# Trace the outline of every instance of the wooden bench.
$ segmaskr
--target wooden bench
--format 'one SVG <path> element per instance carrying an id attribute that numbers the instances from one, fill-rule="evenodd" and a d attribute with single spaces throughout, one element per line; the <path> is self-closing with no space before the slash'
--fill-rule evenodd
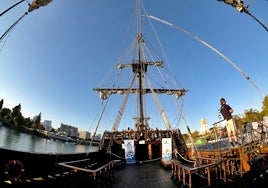
<path id="1" fill-rule="evenodd" d="M 193 164 L 185 164 L 175 159 L 173 159 L 172 161 L 171 159 L 173 175 L 177 177 L 179 182 L 181 182 L 181 177 L 183 185 L 188 185 L 189 188 L 192 188 L 192 174 L 194 173 L 198 173 L 197 171 L 201 170 L 205 170 L 205 171 L 207 175 L 208 186 L 212 185 L 211 184 L 211 170 L 216 168 L 216 172 L 220 162 L 224 162 L 223 161 L 219 161 L 215 160 L 215 161 L 210 163 L 201 165 L 195 168 Z M 186 174 L 188 174 L 188 184 L 186 181 Z M 224 177 L 226 177 L 225 175 Z"/>
<path id="2" fill-rule="evenodd" d="M 56 165 L 67 168 L 71 169 L 75 171 L 79 171 L 88 173 L 92 174 L 94 180 L 96 180 L 97 175 L 102 175 L 100 174 L 105 173 L 110 172 L 110 171 L 113 167 L 116 162 L 114 161 L 109 161 L 109 162 L 102 165 L 101 166 L 97 165 L 98 167 L 94 169 L 95 163 L 94 164 L 90 164 L 85 167 L 81 167 L 76 165 L 75 164 L 83 162 L 90 162 L 90 159 L 86 159 L 82 160 L 72 161 L 65 162 L 61 162 L 56 164 Z"/>

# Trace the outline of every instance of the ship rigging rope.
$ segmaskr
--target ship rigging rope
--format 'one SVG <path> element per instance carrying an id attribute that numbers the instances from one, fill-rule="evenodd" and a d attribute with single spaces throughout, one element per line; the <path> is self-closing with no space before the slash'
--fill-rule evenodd
<path id="1" fill-rule="evenodd" d="M 92 141 L 90 143 L 90 148 L 92 144 L 98 129 L 100 124 L 100 122 L 102 118 L 108 103 L 110 98 L 110 95 L 107 100 L 106 101 L 106 102 L 102 111 L 99 119 L 96 127 L 92 137 Z"/>
<path id="2" fill-rule="evenodd" d="M 130 91 L 132 87 L 135 80 L 135 76 L 132 81 L 126 96 L 123 102 L 123 104 L 122 104 L 115 121 L 113 125 L 113 126 L 112 130 L 114 131 L 118 130 L 118 126 L 121 120 L 123 113 L 124 110 L 130 93 Z M 109 95 L 105 103 L 102 111 L 98 121 L 97 125 L 93 134 L 93 138 L 92 141 L 93 141 L 99 127 L 100 123 L 101 120 L 103 116 L 109 101 L 110 97 L 110 95 Z M 117 79 L 116 79 L 118 82 L 119 78 L 119 73 L 117 75 Z M 123 71 L 120 68 L 119 72 Z M 93 142 L 90 142 L 90 147 L 92 143 Z M 111 144 L 112 143 L 109 143 L 109 148 Z"/>
<path id="3" fill-rule="evenodd" d="M 214 47 L 203 40 L 195 35 L 184 29 L 173 24 L 169 22 L 154 16 L 147 14 L 144 15 L 149 18 L 157 21 L 174 28 L 184 33 L 193 38 L 202 44 L 206 46 L 212 50 L 220 56 L 236 69 L 238 71 L 242 74 L 245 79 L 249 81 L 258 92 L 260 95 L 262 99 L 264 95 L 264 94 L 250 78 L 247 74 L 240 69 L 235 63 L 221 52 Z"/>
<path id="4" fill-rule="evenodd" d="M 24 1 L 26 0 L 22 0 L 16 3 L 10 7 L 6 9 L 6 10 L 1 13 L 0 12 L 0 17 L 6 13 L 13 8 Z"/>
<path id="5" fill-rule="evenodd" d="M 166 78 L 162 72 L 161 71 L 158 65 L 157 67 L 156 65 L 156 68 L 160 76 L 163 81 L 163 82 L 167 88 L 169 88 L 167 79 Z M 165 75 L 171 75 L 171 76 L 173 80 L 171 80 L 175 83 L 173 83 L 175 86 L 176 88 L 177 82 L 181 87 L 181 84 L 175 79 L 174 74 L 171 70 L 169 66 L 168 67 L 168 74 Z M 152 45 L 148 43 L 149 45 L 150 46 L 145 45 L 145 48 L 146 52 L 151 56 L 149 57 L 153 57 L 150 53 L 150 51 L 148 49 L 149 46 L 153 49 Z M 160 45 L 163 52 L 164 54 L 164 51 L 162 47 L 161 43 L 157 35 L 155 34 L 156 37 Z M 160 85 L 162 84 L 157 83 L 158 82 L 151 77 L 153 81 L 158 84 Z M 155 30 L 154 33 L 156 33 Z M 157 56 L 159 56 L 158 53 Z M 165 59 L 167 59 L 166 56 Z M 160 66 L 161 67 L 162 69 L 162 66 Z M 153 29 L 153 26 L 152 27 Z M 160 57 L 159 58 L 160 60 Z"/>
<path id="6" fill-rule="evenodd" d="M 4 33 L 0 38 L 0 43 L 3 41 L 6 36 L 9 36 L 14 29 L 15 27 L 19 22 L 19 21 L 23 20 L 21 19 L 29 13 L 27 12 L 25 12 L 22 16 L 11 25 Z M 4 45 L 3 45 L 0 50 L 0 53 L 2 49 Z M 7 41 L 7 38 L 6 39 Z"/>
<path id="7" fill-rule="evenodd" d="M 168 74 L 166 75 L 171 75 L 172 79 L 173 79 L 174 85 L 175 85 L 179 84 L 181 88 L 182 87 L 183 88 L 181 83 L 176 79 L 175 75 L 172 70 L 172 69 L 169 64 L 168 60 L 166 56 L 165 51 L 159 38 L 157 34 L 155 33 L 157 33 L 151 22 L 149 22 L 156 38 L 158 43 L 159 43 L 160 47 L 161 50 L 164 56 L 165 61 L 166 61 L 168 69 L 167 67 Z"/>
<path id="8" fill-rule="evenodd" d="M 182 115 L 183 104 L 184 100 L 183 96 L 179 97 L 181 98 L 181 107 L 180 107 L 178 102 L 176 102 L 178 101 L 174 99 L 174 102 L 177 109 L 179 113 L 178 112 L 178 117 L 175 118 L 177 119 L 178 118 L 177 122 L 175 126 L 175 128 L 178 127 L 179 129 L 179 122 L 181 121 Z M 175 119 L 174 121 L 176 121 Z"/>
<path id="9" fill-rule="evenodd" d="M 268 26 L 262 21 L 254 15 L 246 8 L 245 7 L 244 12 L 249 15 L 254 19 L 267 31 L 268 31 Z"/>
<path id="10" fill-rule="evenodd" d="M 132 81 L 128 90 L 127 91 L 126 95 L 124 99 L 118 112 L 118 114 L 114 122 L 113 126 L 112 131 L 117 131 L 123 115 L 128 99 L 130 94 L 130 90 L 131 90 L 135 81 L 136 77 L 133 77 Z"/>
<path id="11" fill-rule="evenodd" d="M 187 159 L 184 157 L 178 152 L 175 154 L 179 155 L 179 157 L 186 161 L 190 163 L 195 163 L 196 161 L 195 160 L 191 160 Z"/>
<path id="12" fill-rule="evenodd" d="M 157 106 L 160 112 L 160 114 L 166 126 L 166 129 L 169 130 L 171 129 L 171 126 L 169 121 L 165 113 L 165 112 L 162 107 L 157 96 L 154 91 L 151 85 L 151 84 L 148 79 L 146 79 L 148 84 L 150 88 Z M 193 148 L 192 146 L 192 151 L 197 151 L 198 157 L 200 154 L 195 145 L 189 128 L 187 123 L 185 117 L 183 116 L 182 109 L 180 111 L 180 115 L 184 121 L 184 123 L 188 132 L 190 140 L 191 140 L 192 144 Z M 179 152 L 176 153 L 184 160 L 190 162 L 194 162 L 196 161 L 191 161 L 185 158 L 181 155 L 180 154 Z"/>
<path id="13" fill-rule="evenodd" d="M 155 50 L 149 42 L 145 42 L 147 43 L 145 44 L 144 42 L 144 48 L 148 55 L 153 59 L 152 57 L 154 56 L 150 53 L 149 47 L 154 50 L 155 53 L 159 59 L 161 59 L 159 55 L 155 52 Z M 155 66 L 161 78 L 166 85 L 167 85 L 168 81 L 167 83 L 166 77 L 165 79 L 164 76 L 161 72 L 159 66 Z M 161 47 L 162 50 L 162 45 L 160 45 Z M 158 38 L 157 35 L 156 37 Z M 160 44 L 159 40 L 158 41 Z M 146 44 L 148 43 L 148 45 Z"/>
<path id="14" fill-rule="evenodd" d="M 107 81 L 108 79 L 108 78 L 112 73 L 114 69 L 114 67 L 110 68 L 109 72 L 106 74 L 98 85 L 97 87 L 101 87 L 101 85 L 103 85 L 106 79 Z M 115 85 L 120 79 L 119 77 L 121 72 L 122 72 L 122 69 L 119 69 L 119 70 L 116 75 L 115 80 L 111 81 L 113 82 L 113 88 Z"/>
<path id="15" fill-rule="evenodd" d="M 187 131 L 189 135 L 190 141 L 191 139 L 192 147 L 192 155 L 196 154 L 194 153 L 197 152 L 197 156 L 200 156 L 200 153 L 197 148 L 195 144 L 194 145 L 194 141 L 192 137 L 192 134 L 189 127 L 185 117 L 184 116 L 182 111 L 181 110 L 181 115 L 187 130 Z"/>
<path id="16" fill-rule="evenodd" d="M 162 118 L 162 120 L 163 120 L 167 130 L 171 130 L 171 126 L 169 121 L 163 108 L 162 107 L 156 94 L 154 91 L 154 90 L 149 80 L 147 78 L 146 80 L 149 86 L 153 96 L 155 102 L 157 107 L 158 107 L 159 112 Z"/>
<path id="17" fill-rule="evenodd" d="M 249 7 L 252 2 L 252 0 L 248 2 L 246 6 L 244 4 L 242 0 L 238 2 L 236 1 L 238 0 L 234 1 L 218 0 L 216 0 L 222 2 L 228 5 L 230 5 L 235 8 L 235 9 L 241 13 L 243 13 L 243 12 L 249 15 L 250 16 L 256 21 L 267 31 L 268 31 L 268 26 L 262 21 L 250 12 L 248 8 L 249 8 Z"/>
<path id="18" fill-rule="evenodd" d="M 197 148 L 195 144 L 193 139 L 192 134 L 189 127 L 185 117 L 183 114 L 183 106 L 184 102 L 183 97 L 181 97 L 182 101 L 181 108 L 179 108 L 178 104 L 176 103 L 177 105 L 176 105 L 178 109 L 179 113 L 179 120 L 178 122 L 182 119 L 184 123 L 186 129 L 189 136 L 192 147 L 192 156 L 197 153 L 197 156 L 200 156 L 200 153 Z M 185 160 L 187 159 L 185 159 L 178 153 L 182 159 L 183 158 Z"/>

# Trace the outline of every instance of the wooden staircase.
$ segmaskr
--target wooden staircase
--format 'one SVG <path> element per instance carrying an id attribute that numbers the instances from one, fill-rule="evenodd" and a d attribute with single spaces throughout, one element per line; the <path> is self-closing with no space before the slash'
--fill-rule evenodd
<path id="1" fill-rule="evenodd" d="M 113 133 L 111 132 L 105 131 L 104 133 L 101 141 L 99 147 L 100 150 L 106 151 L 106 153 L 110 153 L 111 151 L 111 147 L 113 143 Z"/>
<path id="2" fill-rule="evenodd" d="M 183 160 L 188 159 L 187 151 L 188 149 L 184 139 L 179 129 L 178 131 L 174 132 L 172 136 L 173 142 L 173 148 L 174 152 L 176 150 L 178 151 L 174 153 L 173 157 L 178 160 Z"/>

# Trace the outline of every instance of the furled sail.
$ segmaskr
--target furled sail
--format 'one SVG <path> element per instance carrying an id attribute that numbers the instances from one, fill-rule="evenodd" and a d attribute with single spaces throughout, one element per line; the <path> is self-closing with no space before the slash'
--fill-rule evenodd
<path id="1" fill-rule="evenodd" d="M 100 93 L 100 98 L 104 100 L 108 98 L 107 96 L 109 95 L 116 94 L 123 94 L 132 93 L 136 93 L 139 91 L 135 88 L 130 89 L 128 88 L 96 88 L 92 90 L 94 90 Z M 189 90 L 181 89 L 152 89 L 146 88 L 142 90 L 143 94 L 152 93 L 163 94 L 172 95 L 176 95 L 176 98 L 178 98 L 184 95 Z"/>
<path id="2" fill-rule="evenodd" d="M 220 1 L 230 5 L 234 7 L 234 9 L 235 7 L 237 11 L 241 12 L 245 9 L 244 2 L 241 0 L 218 0 L 216 1 Z"/>
<path id="3" fill-rule="evenodd" d="M 33 0 L 33 2 L 29 5 L 28 12 L 30 12 L 34 10 L 39 8 L 41 6 L 45 6 L 51 2 L 53 0 Z"/>
<path id="4" fill-rule="evenodd" d="M 268 27 L 267 24 L 266 24 L 250 12 L 248 8 L 249 8 L 249 5 L 244 5 L 244 1 L 242 0 L 218 0 L 216 1 L 223 2 L 226 4 L 230 5 L 236 9 L 238 11 L 242 13 L 245 13 L 249 15 L 256 21 L 267 31 L 268 31 Z"/>

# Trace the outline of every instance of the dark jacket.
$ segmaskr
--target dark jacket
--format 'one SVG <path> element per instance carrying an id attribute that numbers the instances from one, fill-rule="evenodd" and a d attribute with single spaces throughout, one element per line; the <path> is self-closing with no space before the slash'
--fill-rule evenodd
<path id="1" fill-rule="evenodd" d="M 224 119 L 227 120 L 232 119 L 232 114 L 230 113 L 230 109 L 232 109 L 229 105 L 225 104 L 222 104 L 221 107 L 220 111 L 223 116 Z"/>

